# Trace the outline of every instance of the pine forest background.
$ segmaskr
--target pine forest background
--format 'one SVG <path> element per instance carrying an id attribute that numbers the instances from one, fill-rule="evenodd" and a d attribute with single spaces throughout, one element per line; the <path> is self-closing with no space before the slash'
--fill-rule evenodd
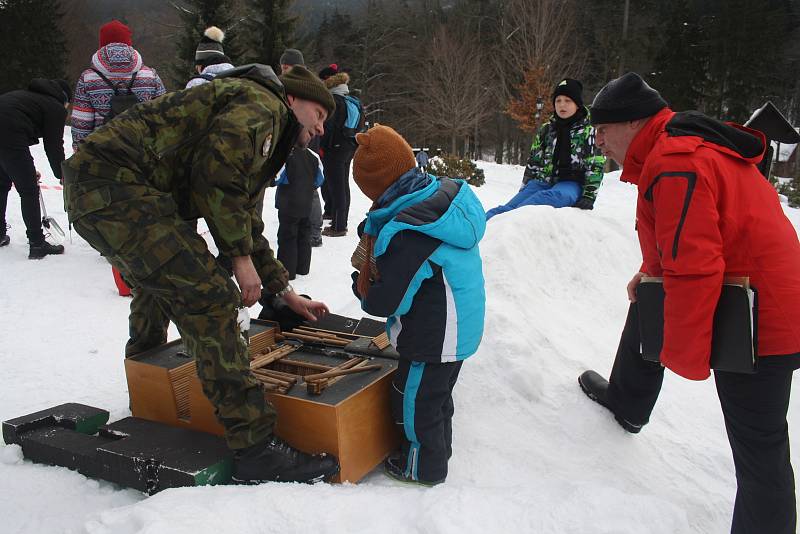
<path id="1" fill-rule="evenodd" d="M 224 48 L 235 64 L 259 62 L 276 66 L 284 47 L 300 48 L 313 71 L 333 62 L 351 73 L 350 87 L 362 98 L 370 121 L 391 124 L 417 146 L 427 146 L 466 157 L 515 163 L 526 159 L 534 129 L 551 114 L 551 87 L 563 76 L 582 80 L 586 105 L 605 82 L 625 71 L 636 71 L 661 92 L 675 110 L 697 109 L 719 118 L 742 122 L 767 100 L 772 100 L 794 125 L 800 122 L 800 0 L 441 0 L 0 0 L 0 47 L 7 61 L 0 71 L 0 92 L 25 87 L 32 77 L 63 77 L 73 84 L 97 48 L 99 26 L 115 17 L 132 27 L 134 44 L 148 65 L 157 69 L 170 90 L 181 89 L 189 77 L 195 48 L 203 28 L 215 24 L 227 32 Z M 536 114 L 536 100 L 543 101 L 543 112 Z"/>

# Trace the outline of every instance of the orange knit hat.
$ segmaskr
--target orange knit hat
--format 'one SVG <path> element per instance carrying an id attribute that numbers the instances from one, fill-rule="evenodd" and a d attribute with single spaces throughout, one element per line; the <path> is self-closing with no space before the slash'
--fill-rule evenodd
<path id="1" fill-rule="evenodd" d="M 359 145 L 353 159 L 353 174 L 354 180 L 363 193 L 375 202 L 390 185 L 406 172 L 416 167 L 416 160 L 412 149 L 402 136 L 390 127 L 377 124 L 366 132 L 356 135 L 356 141 Z"/>

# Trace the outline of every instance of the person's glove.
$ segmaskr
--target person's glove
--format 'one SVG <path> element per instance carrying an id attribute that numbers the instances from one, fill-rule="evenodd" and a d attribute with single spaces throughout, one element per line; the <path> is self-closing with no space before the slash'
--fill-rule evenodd
<path id="1" fill-rule="evenodd" d="M 594 200 L 586 197 L 581 197 L 573 206 L 580 209 L 589 210 L 593 209 Z"/>
<path id="2" fill-rule="evenodd" d="M 359 271 L 354 271 L 351 273 L 352 285 L 352 289 L 353 293 L 357 299 L 361 300 L 361 296 L 358 291 L 357 285 L 358 283 Z"/>

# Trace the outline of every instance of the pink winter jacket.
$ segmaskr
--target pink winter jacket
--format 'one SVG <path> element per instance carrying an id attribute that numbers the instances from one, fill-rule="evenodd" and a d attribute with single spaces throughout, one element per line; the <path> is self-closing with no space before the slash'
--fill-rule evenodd
<path id="1" fill-rule="evenodd" d="M 92 57 L 91 66 L 99 71 L 124 92 L 134 72 L 138 72 L 132 90 L 140 102 L 152 99 L 162 95 L 166 92 L 164 85 L 155 70 L 143 65 L 141 56 L 133 47 L 120 43 L 111 43 L 98 50 Z M 71 123 L 73 150 L 77 150 L 79 143 L 93 131 L 104 123 L 111 107 L 110 101 L 115 91 L 91 68 L 84 71 L 78 79 L 74 93 Z"/>

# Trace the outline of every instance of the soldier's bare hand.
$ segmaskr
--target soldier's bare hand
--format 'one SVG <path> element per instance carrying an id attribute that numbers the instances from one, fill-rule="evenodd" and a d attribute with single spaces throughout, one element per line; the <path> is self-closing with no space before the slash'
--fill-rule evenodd
<path id="1" fill-rule="evenodd" d="M 250 256 L 239 256 L 232 258 L 234 276 L 239 286 L 242 296 L 242 301 L 245 306 L 249 307 L 256 303 L 260 297 L 261 293 L 261 281 L 252 261 Z"/>
<path id="2" fill-rule="evenodd" d="M 283 297 L 285 302 L 292 310 L 310 321 L 315 321 L 330 312 L 324 303 L 311 300 L 299 295 L 291 291 Z"/>
<path id="3" fill-rule="evenodd" d="M 627 285 L 627 291 L 628 297 L 630 302 L 636 302 L 636 290 L 643 276 L 646 276 L 646 273 L 638 272 L 633 277 Z"/>

